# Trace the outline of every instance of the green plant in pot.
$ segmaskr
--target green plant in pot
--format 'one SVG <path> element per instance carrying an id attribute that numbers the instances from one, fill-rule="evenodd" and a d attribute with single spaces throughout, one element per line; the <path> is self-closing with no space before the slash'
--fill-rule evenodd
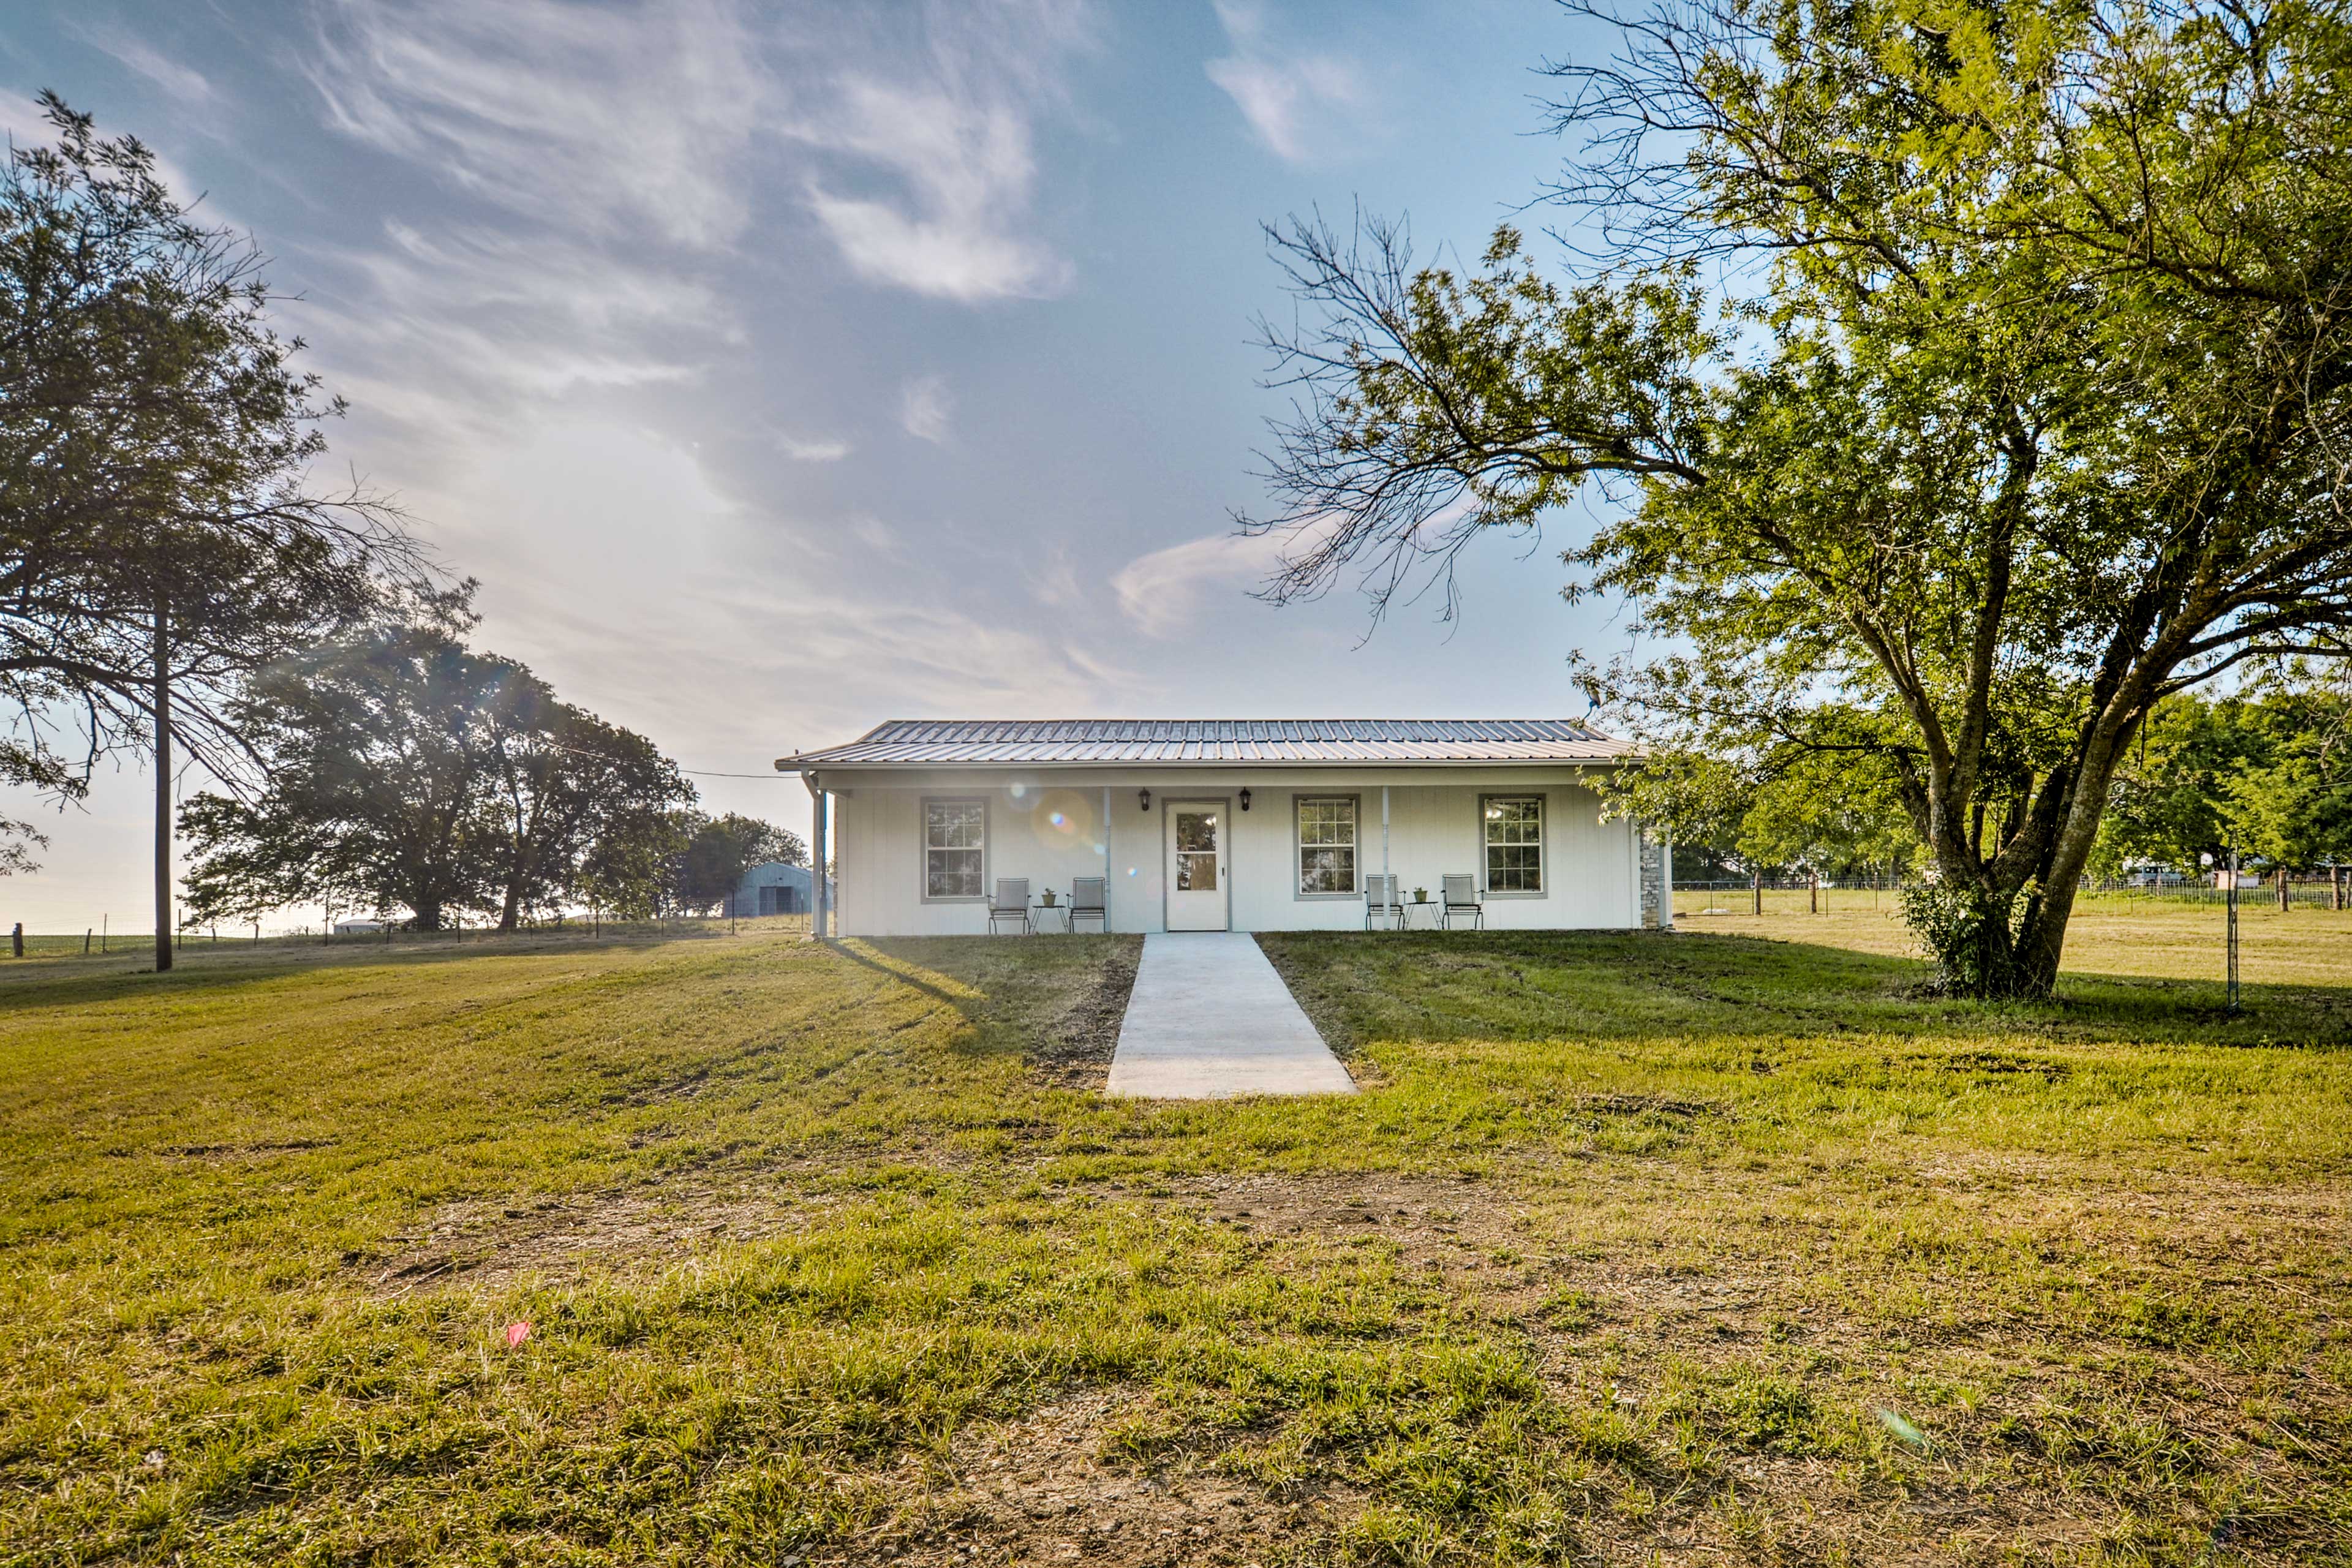
<path id="1" fill-rule="evenodd" d="M 1429 900 L 1428 890 L 1424 888 L 1416 888 L 1414 891 L 1414 900 L 1417 904 L 1426 904 Z"/>
<path id="2" fill-rule="evenodd" d="M 1049 888 L 1043 890 L 1042 895 L 1042 903 L 1045 908 L 1055 908 L 1057 895 L 1055 890 Z"/>

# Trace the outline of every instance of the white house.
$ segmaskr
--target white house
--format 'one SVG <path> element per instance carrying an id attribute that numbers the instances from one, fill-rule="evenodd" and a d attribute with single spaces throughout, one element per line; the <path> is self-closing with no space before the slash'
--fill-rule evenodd
<path id="1" fill-rule="evenodd" d="M 1472 876 L 1489 929 L 1632 928 L 1671 923 L 1670 855 L 1630 820 L 1604 820 L 1595 775 L 1632 760 L 1633 749 L 1573 721 L 889 721 L 853 742 L 777 759 L 777 770 L 800 774 L 814 797 L 815 860 L 836 867 L 835 917 L 820 935 L 977 934 L 988 930 L 988 898 L 998 879 L 1026 878 L 1034 900 L 1050 888 L 1066 905 L 1077 878 L 1108 878 L 1110 931 L 1362 929 L 1369 877 L 1391 874 L 1406 902 L 1422 888 L 1438 900 L 1446 874 Z M 1433 909 L 1413 908 L 1408 925 L 1435 925 Z"/>

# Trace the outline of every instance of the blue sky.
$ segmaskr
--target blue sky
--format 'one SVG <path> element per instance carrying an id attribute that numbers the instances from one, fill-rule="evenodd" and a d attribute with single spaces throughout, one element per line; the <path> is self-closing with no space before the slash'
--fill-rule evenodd
<path id="1" fill-rule="evenodd" d="M 30 99 L 43 86 L 147 142 L 212 216 L 257 236 L 316 370 L 352 404 L 328 461 L 395 494 L 452 570 L 481 578 L 482 646 L 529 662 L 566 698 L 650 735 L 689 769 L 761 773 L 778 753 L 848 738 L 888 716 L 1575 715 L 1565 658 L 1622 647 L 1623 623 L 1608 605 L 1562 605 L 1557 551 L 1582 530 L 1569 515 L 1542 542 L 1495 539 L 1468 563 L 1459 626 L 1406 606 L 1368 640 L 1364 605 L 1344 595 L 1277 611 L 1249 596 L 1270 554 L 1231 533 L 1227 510 L 1265 505 L 1252 454 L 1284 400 L 1262 389 L 1250 319 L 1286 309 L 1257 226 L 1295 212 L 1408 214 L 1420 245 L 1476 248 L 1560 160 L 1542 127 L 1540 59 L 1580 55 L 1596 40 L 1548 0 L 1274 4 L 785 5 L 702 0 L 640 6 L 515 0 L 135 5 L 80 0 L 15 9 L 0 42 L 0 121 L 19 142 L 40 136 Z M 87 810 L 38 818 L 54 838 L 42 872 L 5 888 L 28 929 L 144 928 L 145 782 L 129 771 L 103 777 Z M 703 777 L 706 801 L 806 827 L 797 782 Z"/>

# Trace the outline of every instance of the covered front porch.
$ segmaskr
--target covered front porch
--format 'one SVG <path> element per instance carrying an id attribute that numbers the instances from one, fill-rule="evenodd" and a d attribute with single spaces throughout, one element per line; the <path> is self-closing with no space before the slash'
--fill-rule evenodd
<path id="1" fill-rule="evenodd" d="M 1466 878 L 1486 928 L 1631 927 L 1644 923 L 1644 837 L 1626 820 L 1603 821 L 1601 797 L 1589 784 L 1546 770 L 1504 770 L 1465 780 L 1457 770 L 1350 771 L 1313 775 L 1129 771 L 1113 777 L 992 777 L 962 772 L 880 777 L 827 771 L 818 781 L 822 847 L 841 868 L 834 931 L 840 934 L 979 934 L 991 929 L 989 906 L 1001 879 L 1024 880 L 1036 928 L 1062 931 L 1081 879 L 1101 879 L 1108 892 L 1103 926 L 1119 931 L 1363 929 L 1374 877 L 1393 877 L 1403 916 L 1373 924 L 1438 925 L 1445 877 Z M 1671 907 L 1649 888 L 1649 914 Z M 1652 882 L 1663 876 L 1664 858 L 1652 853 Z"/>

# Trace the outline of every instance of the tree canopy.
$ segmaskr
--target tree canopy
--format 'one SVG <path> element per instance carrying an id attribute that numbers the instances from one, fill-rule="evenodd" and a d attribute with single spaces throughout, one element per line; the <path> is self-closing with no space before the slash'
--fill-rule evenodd
<path id="1" fill-rule="evenodd" d="M 152 154 L 134 138 L 100 139 L 89 117 L 43 93 L 54 145 L 12 148 L 0 184 L 0 697 L 16 721 L 0 752 L 0 777 L 68 795 L 80 793 L 99 755 L 117 748 L 146 752 L 157 773 L 157 967 L 169 968 L 170 759 L 174 744 L 221 778 L 252 777 L 254 755 L 230 709 L 242 682 L 265 664 L 374 612 L 388 580 L 415 574 L 419 557 L 387 505 L 356 489 L 317 489 L 309 469 L 325 447 L 320 424 L 341 409 L 292 363 L 303 345 L 276 334 L 261 258 L 249 240 L 198 222 L 159 177 Z M 78 729 L 79 758 L 55 744 L 61 725 Z"/>
<path id="2" fill-rule="evenodd" d="M 446 615 L 442 622 L 381 624 L 273 664 L 237 701 L 232 718 L 267 755 L 269 784 L 251 799 L 205 793 L 188 803 L 182 816 L 197 858 L 187 884 L 194 918 L 245 917 L 288 904 L 322 900 L 385 912 L 404 907 L 419 930 L 439 930 L 457 911 L 487 914 L 505 929 L 569 899 L 656 903 L 667 879 L 673 813 L 694 798 L 691 787 L 648 741 L 562 701 L 523 665 L 467 648 Z"/>
<path id="3" fill-rule="evenodd" d="M 2244 691 L 2210 699 L 2191 691 L 2166 699 L 2152 714 L 2139 743 L 2118 769 L 2114 805 L 2103 827 L 2096 858 L 2100 869 L 2113 874 L 2137 864 L 2162 864 L 2193 876 L 2206 856 L 2218 862 L 2234 848 L 2245 864 L 2293 873 L 2352 863 L 2352 694 L 2341 679 L 2314 679 L 2301 670 L 2264 679 Z"/>
<path id="4" fill-rule="evenodd" d="M 2119 763 L 2158 703 L 2252 659 L 2345 654 L 2352 621 L 2352 523 L 2342 504 L 2352 326 L 2352 141 L 2341 107 L 2352 84 L 2352 26 L 2320 5 L 2004 5 L 1700 0 L 1617 18 L 1618 55 L 1559 66 L 1559 126 L 1576 149 L 1550 197 L 1571 209 L 1566 278 L 1550 277 L 1507 226 L 1473 269 L 1416 265 L 1402 228 L 1372 221 L 1344 236 L 1314 220 L 1268 231 L 1306 315 L 1265 335 L 1298 402 L 1269 461 L 1277 510 L 1244 525 L 1289 536 L 1275 598 L 1318 593 L 1352 575 L 1381 607 L 1434 581 L 1454 607 L 1450 564 L 1477 537 L 1534 528 L 1591 484 L 1617 504 L 1568 557 L 1580 572 L 1567 592 L 1620 594 L 1638 607 L 1647 654 L 1580 670 L 1593 698 L 1630 721 L 1674 779 L 1675 755 L 1724 759 L 1750 778 L 1787 773 L 1808 755 L 1883 769 L 1943 884 L 1944 913 L 1925 929 L 1957 988 L 1990 995 L 2046 992 Z M 1632 802 L 1665 812 L 1673 795 L 1637 782 Z"/>

